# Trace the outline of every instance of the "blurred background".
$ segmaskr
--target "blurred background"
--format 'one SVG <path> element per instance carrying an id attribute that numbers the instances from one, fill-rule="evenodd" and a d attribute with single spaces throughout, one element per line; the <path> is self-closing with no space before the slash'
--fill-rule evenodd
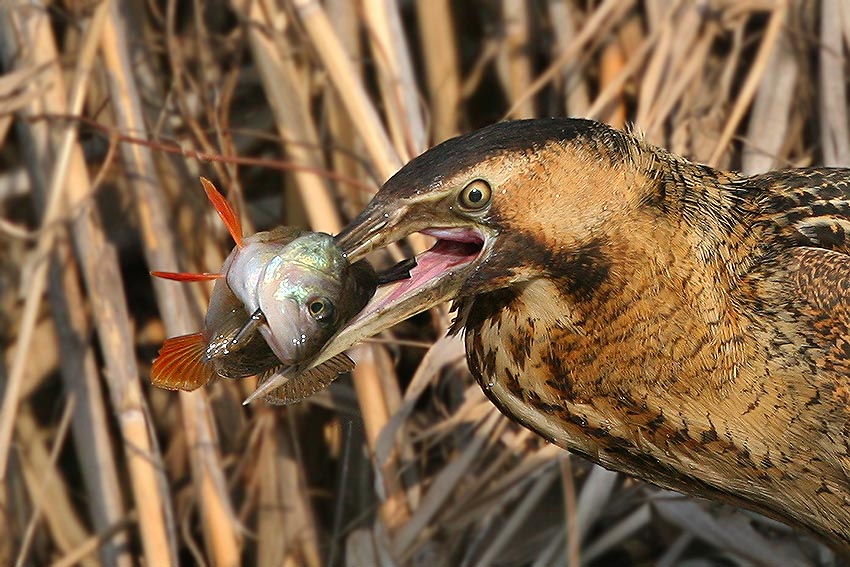
<path id="1" fill-rule="evenodd" d="M 783 167 L 850 164 L 847 91 L 850 3 L 840 0 L 584 0 L 58 0 L 51 2 L 6 0 L 0 4 L 0 405 L 0 565 L 236 566 L 496 565 L 500 566 L 657 565 L 667 566 L 834 565 L 833 555 L 805 535 L 754 514 L 677 495 L 598 468 L 553 446 L 500 416 L 468 374 L 460 341 L 443 338 L 450 316 L 446 308 L 423 314 L 354 350 L 358 369 L 304 403 L 284 408 L 241 403 L 256 381 L 220 381 L 191 394 L 151 388 L 149 366 L 164 338 L 200 330 L 211 286 L 151 280 L 149 270 L 217 271 L 233 244 L 200 189 L 198 175 L 211 178 L 239 212 L 248 233 L 286 223 L 334 233 L 359 211 L 384 180 L 408 160 L 441 140 L 509 117 L 583 116 L 642 131 L 650 142 L 710 165 L 752 173 Z"/>

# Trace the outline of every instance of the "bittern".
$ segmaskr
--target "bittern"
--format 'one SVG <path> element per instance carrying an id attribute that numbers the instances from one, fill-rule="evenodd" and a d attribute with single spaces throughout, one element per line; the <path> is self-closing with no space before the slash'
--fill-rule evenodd
<path id="1" fill-rule="evenodd" d="M 326 348 L 326 359 L 361 339 L 446 300 L 453 300 L 456 317 L 450 332 L 464 332 L 468 366 L 488 397 L 504 414 L 560 446 L 605 467 L 678 491 L 735 504 L 810 530 L 843 550 L 850 546 L 850 170 L 821 168 L 788 170 L 747 177 L 690 162 L 633 136 L 586 119 L 539 119 L 499 123 L 440 144 L 411 161 L 386 183 L 365 209 L 336 239 L 352 261 L 418 231 L 436 237 L 436 245 L 419 257 L 411 279 L 386 286 Z"/>

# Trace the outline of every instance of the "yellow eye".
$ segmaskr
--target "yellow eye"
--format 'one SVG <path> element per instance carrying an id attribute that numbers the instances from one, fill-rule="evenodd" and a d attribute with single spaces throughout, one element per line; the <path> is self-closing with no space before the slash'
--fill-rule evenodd
<path id="1" fill-rule="evenodd" d="M 317 298 L 310 301 L 308 305 L 308 309 L 311 316 L 318 321 L 323 322 L 333 318 L 335 310 L 333 303 L 326 298 Z"/>
<path id="2" fill-rule="evenodd" d="M 486 206 L 490 201 L 492 192 L 489 184 L 485 180 L 477 179 L 470 182 L 461 192 L 458 199 L 460 206 L 469 210 L 477 210 Z"/>

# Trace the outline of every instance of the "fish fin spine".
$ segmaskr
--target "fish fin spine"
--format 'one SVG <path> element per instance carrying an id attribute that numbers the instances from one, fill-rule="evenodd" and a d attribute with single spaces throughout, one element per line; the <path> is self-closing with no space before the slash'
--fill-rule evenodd
<path id="1" fill-rule="evenodd" d="M 243 232 L 241 222 L 237 214 L 230 204 L 210 180 L 200 176 L 200 180 L 208 198 L 213 205 L 217 213 L 224 223 L 236 244 L 240 248 L 244 247 Z"/>
<path id="2" fill-rule="evenodd" d="M 206 347 L 206 340 L 203 333 L 199 332 L 166 339 L 153 363 L 151 370 L 151 383 L 155 386 L 165 389 L 191 391 L 209 383 L 216 374 L 214 366 L 203 359 Z"/>
<path id="3" fill-rule="evenodd" d="M 298 402 L 327 387 L 341 374 L 354 370 L 355 363 L 348 355 L 342 353 L 315 367 L 307 370 L 292 377 L 285 383 L 263 396 L 264 401 L 271 404 L 280 405 L 287 405 Z M 264 382 L 272 377 L 280 369 L 265 373 L 261 378 L 260 383 Z"/>

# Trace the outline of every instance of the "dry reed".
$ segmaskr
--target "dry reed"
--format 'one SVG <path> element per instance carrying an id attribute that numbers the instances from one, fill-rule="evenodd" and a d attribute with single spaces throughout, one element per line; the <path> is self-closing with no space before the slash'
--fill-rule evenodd
<path id="1" fill-rule="evenodd" d="M 315 0 L 139 0 L 43 3 L 35 0 L 9 0 L 0 4 L 0 311 L 2 409 L 0 418 L 0 564 L 41 565 L 469 565 L 833 565 L 833 556 L 809 538 L 764 518 L 667 493 L 571 457 L 502 417 L 470 378 L 459 339 L 442 338 L 448 318 L 444 309 L 413 320 L 353 350 L 358 369 L 319 395 L 293 408 L 240 405 L 255 381 L 221 381 L 191 395 L 159 391 L 148 385 L 150 362 L 164 337 L 199 330 L 209 287 L 150 280 L 148 270 L 215 270 L 231 245 L 197 185 L 197 175 L 213 176 L 238 209 L 247 228 L 292 223 L 336 233 L 403 162 L 443 139 L 506 117 L 569 115 L 594 117 L 620 127 L 632 122 L 651 141 L 701 161 L 752 173 L 786 165 L 850 165 L 847 87 L 850 8 L 838 0 L 577 1 Z M 379 266 L 428 244 L 421 237 L 374 259 Z"/>

